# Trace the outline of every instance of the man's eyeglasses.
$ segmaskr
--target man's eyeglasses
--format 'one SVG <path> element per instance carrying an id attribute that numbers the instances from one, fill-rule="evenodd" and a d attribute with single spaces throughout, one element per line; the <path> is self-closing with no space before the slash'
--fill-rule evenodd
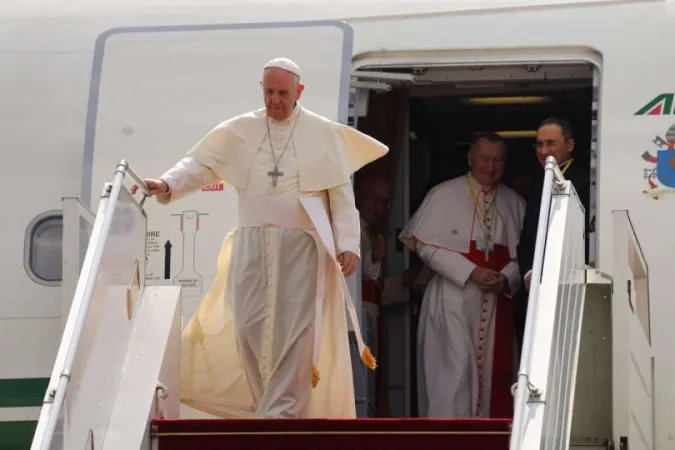
<path id="1" fill-rule="evenodd" d="M 555 146 L 559 141 L 560 140 L 537 140 L 535 144 L 533 144 L 533 148 L 537 149 L 545 147 L 550 148 Z"/>

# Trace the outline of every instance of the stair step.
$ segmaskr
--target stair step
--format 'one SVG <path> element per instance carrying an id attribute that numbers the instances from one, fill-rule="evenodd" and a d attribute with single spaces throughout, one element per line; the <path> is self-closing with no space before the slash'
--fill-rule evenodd
<path id="1" fill-rule="evenodd" d="M 196 448 L 203 450 L 260 446 L 266 450 L 277 449 L 349 450 L 372 449 L 376 446 L 382 446 L 388 450 L 418 449 L 431 450 L 453 448 L 465 450 L 507 450 L 509 446 L 511 420 L 491 419 L 301 419 L 212 420 L 153 420 L 152 433 L 158 444 L 158 450 L 184 450 Z"/>

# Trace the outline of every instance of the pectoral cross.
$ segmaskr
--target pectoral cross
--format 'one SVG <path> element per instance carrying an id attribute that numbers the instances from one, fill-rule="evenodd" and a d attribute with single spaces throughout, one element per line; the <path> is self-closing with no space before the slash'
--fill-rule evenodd
<path id="1" fill-rule="evenodd" d="M 475 241 L 477 241 L 477 249 L 483 251 L 485 256 L 485 262 L 489 262 L 489 255 L 492 249 L 492 243 L 490 238 L 488 237 L 487 239 L 483 238 L 479 238 Z"/>
<path id="2" fill-rule="evenodd" d="M 284 173 L 279 171 L 278 167 L 275 166 L 273 171 L 267 172 L 267 175 L 270 177 L 272 186 L 276 188 L 278 180 L 279 177 L 284 175 Z"/>

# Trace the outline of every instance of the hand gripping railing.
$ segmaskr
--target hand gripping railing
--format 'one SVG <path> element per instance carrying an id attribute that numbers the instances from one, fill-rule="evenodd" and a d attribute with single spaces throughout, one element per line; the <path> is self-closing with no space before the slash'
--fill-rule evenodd
<path id="1" fill-rule="evenodd" d="M 510 450 L 520 450 L 522 443 L 527 400 L 529 395 L 538 396 L 538 392 L 531 384 L 529 378 L 529 371 L 531 366 L 533 338 L 535 326 L 535 320 L 539 299 L 539 291 L 543 268 L 544 258 L 544 253 L 549 225 L 549 212 L 555 184 L 561 186 L 565 179 L 553 155 L 546 158 L 545 172 L 539 216 L 530 286 L 526 319 L 521 356 L 515 395 L 514 416 L 510 445 Z"/>
<path id="2" fill-rule="evenodd" d="M 124 179 L 127 174 L 136 182 L 143 195 L 140 205 L 142 206 L 148 194 L 148 190 L 142 180 L 126 161 L 122 160 L 115 168 L 113 182 L 106 184 L 97 212 L 91 236 L 61 340 L 49 384 L 47 388 L 37 426 L 30 450 L 49 450 L 52 442 L 59 414 L 63 404 L 80 340 L 93 296 L 96 280 L 100 269 L 103 253 Z"/>

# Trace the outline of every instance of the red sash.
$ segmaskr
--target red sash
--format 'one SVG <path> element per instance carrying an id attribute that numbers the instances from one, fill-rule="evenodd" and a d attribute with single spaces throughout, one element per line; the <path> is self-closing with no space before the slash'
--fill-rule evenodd
<path id="1" fill-rule="evenodd" d="M 490 418 L 511 418 L 513 414 L 513 399 L 511 393 L 513 378 L 514 300 L 500 294 L 496 298 L 497 305 L 495 315 L 495 332 L 491 380 Z M 469 252 L 462 255 L 478 266 L 496 271 L 500 271 L 510 263 L 511 259 L 508 247 L 498 244 L 494 244 L 493 249 L 489 254 L 489 261 L 485 261 L 485 253 L 476 248 L 476 241 L 471 241 Z M 477 409 L 478 416 L 486 399 L 481 399 L 484 377 L 483 368 L 485 355 L 484 345 L 487 338 L 487 322 L 489 313 L 487 302 L 483 301 L 476 350 L 479 381 L 479 391 Z"/>

